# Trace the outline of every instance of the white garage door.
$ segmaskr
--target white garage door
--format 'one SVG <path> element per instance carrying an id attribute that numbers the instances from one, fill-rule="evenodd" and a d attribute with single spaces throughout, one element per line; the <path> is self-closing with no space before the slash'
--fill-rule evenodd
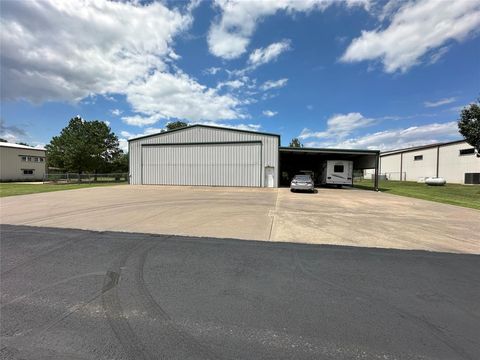
<path id="1" fill-rule="evenodd" d="M 150 144 L 142 146 L 142 184 L 226 186 L 248 186 L 257 187 L 261 186 L 261 172 L 262 166 L 261 151 L 261 142 L 238 142 L 236 143 L 181 144 Z"/>

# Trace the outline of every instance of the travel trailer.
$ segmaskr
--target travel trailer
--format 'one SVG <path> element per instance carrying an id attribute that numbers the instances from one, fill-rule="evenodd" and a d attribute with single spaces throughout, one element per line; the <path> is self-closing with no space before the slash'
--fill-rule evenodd
<path id="1" fill-rule="evenodd" d="M 321 183 L 323 185 L 335 185 L 339 187 L 343 185 L 353 186 L 353 162 L 345 160 L 327 160 L 322 164 Z"/>

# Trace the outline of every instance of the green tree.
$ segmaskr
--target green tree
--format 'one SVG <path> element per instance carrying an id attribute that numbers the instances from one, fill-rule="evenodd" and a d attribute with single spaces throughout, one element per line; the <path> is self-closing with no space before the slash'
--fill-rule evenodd
<path id="1" fill-rule="evenodd" d="M 8 142 L 8 141 L 2 138 L 0 138 L 0 142 L 6 142 L 4 143 Z"/>
<path id="2" fill-rule="evenodd" d="M 111 162 L 108 173 L 109 172 L 118 173 L 127 173 L 129 170 L 129 157 L 128 153 L 120 153 L 118 157 Z"/>
<path id="3" fill-rule="evenodd" d="M 30 147 L 32 146 L 27 143 L 23 142 L 18 142 L 15 144 L 19 145 L 30 146 Z"/>
<path id="4" fill-rule="evenodd" d="M 58 167 L 68 171 L 72 171 L 80 173 L 87 172 L 97 172 L 117 159 L 122 152 L 119 148 L 118 138 L 104 122 L 96 120 L 94 121 L 85 121 L 81 117 L 77 116 L 70 120 L 68 126 L 61 130 L 60 135 L 52 138 L 50 144 L 46 145 L 47 155 L 49 166 Z"/>
<path id="5" fill-rule="evenodd" d="M 166 127 L 168 131 L 180 128 L 186 127 L 189 125 L 185 122 L 179 121 L 174 121 L 176 122 L 171 122 L 166 124 Z"/>
<path id="6" fill-rule="evenodd" d="M 293 138 L 290 143 L 289 146 L 289 147 L 298 148 L 303 147 L 303 145 L 298 138 Z"/>
<path id="7" fill-rule="evenodd" d="M 473 103 L 466 107 L 461 111 L 460 118 L 458 122 L 458 126 L 460 134 L 465 138 L 466 142 L 475 148 L 477 156 L 480 156 L 480 99 L 478 99 L 477 103 Z"/>

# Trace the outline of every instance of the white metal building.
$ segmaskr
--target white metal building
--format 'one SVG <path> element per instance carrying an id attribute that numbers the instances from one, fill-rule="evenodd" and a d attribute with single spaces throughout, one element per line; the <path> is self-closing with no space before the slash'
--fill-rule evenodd
<path id="1" fill-rule="evenodd" d="M 132 139 L 129 142 L 130 180 L 131 184 L 190 185 L 223 186 L 271 187 L 278 187 L 278 149 L 280 141 L 279 135 L 201 125 L 193 125 L 187 127 Z"/>
<path id="2" fill-rule="evenodd" d="M 445 178 L 448 183 L 454 183 L 467 184 L 480 183 L 480 157 L 477 157 L 472 146 L 463 140 L 450 142 L 433 144 L 429 145 L 389 151 L 380 153 L 380 173 L 386 175 L 388 179 L 395 180 L 417 181 L 422 178 L 431 177 L 440 177 Z"/>
<path id="3" fill-rule="evenodd" d="M 45 149 L 39 149 L 27 146 L 4 142 L 0 142 L 0 181 L 16 181 L 43 180 L 46 168 L 46 153 Z"/>
<path id="4" fill-rule="evenodd" d="M 277 187 L 288 184 L 293 176 L 303 170 L 317 172 L 323 162 L 330 159 L 337 160 L 351 160 L 355 169 L 378 168 L 379 151 L 373 150 L 312 149 L 308 148 L 280 148 L 280 135 L 204 125 L 193 125 L 187 127 L 141 137 L 129 140 L 130 184 L 229 186 L 262 187 Z M 378 188 L 377 178 L 374 187 Z"/>

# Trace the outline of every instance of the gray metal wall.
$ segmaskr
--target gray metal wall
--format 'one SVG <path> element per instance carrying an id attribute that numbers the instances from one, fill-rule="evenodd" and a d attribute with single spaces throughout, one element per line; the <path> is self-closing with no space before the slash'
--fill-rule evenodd
<path id="1" fill-rule="evenodd" d="M 130 180 L 132 184 L 154 184 L 232 186 L 265 186 L 265 167 L 274 167 L 274 186 L 278 188 L 278 155 L 279 137 L 270 135 L 235 131 L 225 129 L 194 126 L 189 128 L 130 141 L 129 146 L 130 168 Z M 146 144 L 172 144 L 172 146 L 152 146 Z"/>

